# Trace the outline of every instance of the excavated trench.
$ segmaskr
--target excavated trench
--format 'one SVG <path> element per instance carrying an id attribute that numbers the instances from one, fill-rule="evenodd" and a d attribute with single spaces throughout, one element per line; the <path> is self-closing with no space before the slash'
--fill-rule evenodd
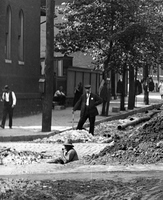
<path id="1" fill-rule="evenodd" d="M 147 200 L 159 199 L 163 199 L 163 178 L 161 172 L 153 171 L 154 172 L 148 171 L 145 173 L 132 172 L 96 173 L 96 177 L 93 173 L 70 173 L 69 176 L 65 174 L 46 176 L 39 179 L 37 175 L 32 175 L 33 178 L 20 176 L 11 177 L 6 179 L 0 179 L 1 190 L 0 191 L 0 199 L 16 199 L 77 199 L 90 199 L 94 200 L 101 199 L 130 199 L 134 200 L 139 199 Z M 85 131 L 80 131 L 80 135 L 78 131 L 62 133 L 58 139 L 58 136 L 53 136 L 40 140 L 32 141 L 35 143 L 49 143 L 64 142 L 66 136 L 72 139 L 74 143 L 77 142 L 98 142 L 108 144 L 105 148 L 97 154 L 85 156 L 77 163 L 81 166 L 86 165 L 97 165 L 133 166 L 136 164 L 142 165 L 151 164 L 156 164 L 163 163 L 163 114 L 162 110 L 158 111 L 154 110 L 147 113 L 142 113 L 134 115 L 131 117 L 124 120 L 117 120 L 110 122 L 105 122 L 95 127 L 95 137 L 91 136 Z M 36 163 L 49 158 L 48 156 L 43 153 L 29 152 L 17 152 L 16 150 L 4 148 L 1 157 L 2 164 L 6 162 L 7 166 L 11 162 L 23 165 L 26 164 Z M 149 120 L 144 120 L 139 123 L 134 123 L 124 127 L 123 125 L 134 120 L 138 121 L 142 117 Z M 70 169 L 74 167 L 73 162 L 70 167 Z M 123 128 L 116 128 L 119 126 L 123 126 Z"/>

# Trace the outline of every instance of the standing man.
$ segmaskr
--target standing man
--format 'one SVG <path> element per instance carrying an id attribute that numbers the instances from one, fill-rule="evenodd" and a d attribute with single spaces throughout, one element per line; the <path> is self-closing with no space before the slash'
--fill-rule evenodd
<path id="1" fill-rule="evenodd" d="M 9 128 L 12 128 L 12 123 L 13 111 L 16 104 L 16 97 L 14 92 L 12 90 L 11 92 L 8 85 L 5 85 L 4 90 L 3 92 L 1 102 L 2 100 L 4 104 L 3 109 L 3 113 L 2 122 L 0 127 L 4 129 L 5 127 L 5 125 L 7 114 L 9 115 Z"/>
<path id="2" fill-rule="evenodd" d="M 90 126 L 89 130 L 89 134 L 90 132 L 93 136 L 94 135 L 94 131 L 95 121 L 96 115 L 98 115 L 98 111 L 96 106 L 102 103 L 102 99 L 97 95 L 92 93 L 91 90 L 91 86 L 89 85 L 85 85 L 85 93 L 83 94 L 75 105 L 73 109 L 73 113 L 75 111 L 81 106 L 80 120 L 79 121 L 76 129 L 77 129 L 81 130 L 84 124 L 89 117 Z"/>
<path id="3" fill-rule="evenodd" d="M 102 88 L 100 93 L 100 97 L 101 97 L 103 101 L 102 106 L 102 110 L 101 115 L 104 116 L 108 116 L 109 107 L 110 101 L 110 94 L 109 81 L 107 81 L 109 80 L 105 81 Z"/>

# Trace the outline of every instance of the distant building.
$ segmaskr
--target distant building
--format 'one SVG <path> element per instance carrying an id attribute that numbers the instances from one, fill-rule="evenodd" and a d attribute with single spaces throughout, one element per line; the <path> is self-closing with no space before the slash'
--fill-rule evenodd
<path id="1" fill-rule="evenodd" d="M 28 113 L 36 111 L 38 106 L 40 106 L 40 96 L 38 88 L 39 88 L 38 83 L 40 75 L 40 0 L 1 0 L 0 3 L 0 92 L 6 83 L 9 85 L 11 89 L 15 91 L 17 98 L 17 105 L 15 109 L 15 113 Z M 0 109 L 2 105 L 0 102 Z"/>

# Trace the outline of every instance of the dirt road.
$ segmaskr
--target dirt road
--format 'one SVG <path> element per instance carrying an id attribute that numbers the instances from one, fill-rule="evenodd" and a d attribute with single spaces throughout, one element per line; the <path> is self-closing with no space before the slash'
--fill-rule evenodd
<path id="1" fill-rule="evenodd" d="M 117 200 L 163 200 L 163 176 L 162 172 L 157 171 L 153 172 L 140 172 L 142 173 L 134 172 L 128 173 L 124 172 L 104 173 L 96 173 L 92 174 L 84 173 L 59 174 L 30 175 L 13 176 L 9 178 L 7 177 L 0 179 L 1 186 L 0 199 L 7 200 L 7 199 L 14 200 L 18 199 L 25 200 L 29 199 L 34 200 L 40 199 L 59 200 L 87 200 L 85 199 L 96 200 L 108 199 Z"/>

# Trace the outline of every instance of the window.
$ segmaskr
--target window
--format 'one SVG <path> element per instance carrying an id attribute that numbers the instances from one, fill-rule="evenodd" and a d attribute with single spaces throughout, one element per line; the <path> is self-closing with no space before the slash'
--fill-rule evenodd
<path id="1" fill-rule="evenodd" d="M 7 7 L 6 20 L 6 39 L 5 52 L 5 56 L 6 60 L 9 60 L 7 61 L 11 60 L 11 27 L 12 23 L 11 18 L 12 20 L 11 11 L 11 7 L 9 6 Z"/>
<path id="2" fill-rule="evenodd" d="M 59 76 L 63 76 L 63 60 L 59 60 L 58 62 L 57 69 L 58 73 L 56 74 Z"/>
<path id="3" fill-rule="evenodd" d="M 54 60 L 54 72 L 56 75 L 57 76 L 62 77 L 64 75 L 63 68 L 63 60 Z"/>
<path id="4" fill-rule="evenodd" d="M 41 61 L 40 68 L 41 66 L 40 72 L 41 70 L 41 75 L 45 75 L 45 61 Z"/>
<path id="5" fill-rule="evenodd" d="M 24 15 L 22 9 L 19 13 L 19 26 L 18 41 L 18 55 L 19 63 L 21 64 L 24 60 Z"/>

